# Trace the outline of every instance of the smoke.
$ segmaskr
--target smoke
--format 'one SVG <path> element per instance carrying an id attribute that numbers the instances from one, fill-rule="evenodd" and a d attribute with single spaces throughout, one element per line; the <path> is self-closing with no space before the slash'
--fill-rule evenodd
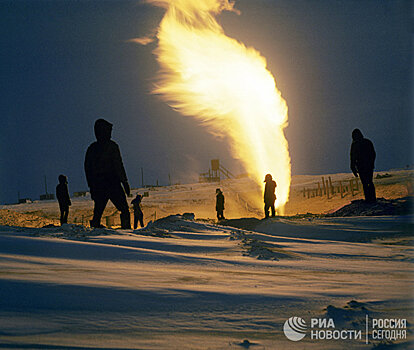
<path id="1" fill-rule="evenodd" d="M 131 42 L 141 44 L 139 45 L 144 45 L 144 46 L 149 44 L 155 41 L 155 39 L 154 37 L 144 36 L 146 37 L 135 38 L 127 40 L 127 42 Z"/>

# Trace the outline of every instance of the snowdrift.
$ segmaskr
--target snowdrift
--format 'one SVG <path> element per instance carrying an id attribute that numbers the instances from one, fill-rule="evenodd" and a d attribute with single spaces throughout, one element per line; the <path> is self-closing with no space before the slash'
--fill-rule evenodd
<path id="1" fill-rule="evenodd" d="M 412 310 L 412 250 L 407 237 L 395 237 L 364 243 L 331 240 L 321 227 L 328 226 L 330 234 L 345 237 L 350 231 L 360 239 L 368 231 L 388 231 L 391 217 L 341 218 L 327 218 L 325 222 L 314 220 L 298 222 L 274 219 L 260 221 L 256 228 L 267 232 L 217 225 L 210 221 L 197 221 L 191 214 L 170 216 L 150 223 L 143 229 L 131 230 L 90 229 L 79 225 L 50 226 L 43 228 L 0 227 L 0 348 L 99 349 L 281 349 L 309 348 L 320 349 L 367 349 L 363 341 L 314 342 L 308 336 L 295 345 L 283 334 L 283 324 L 291 316 L 301 316 L 308 322 L 310 317 L 333 317 L 340 327 L 353 327 L 364 332 L 363 322 L 364 312 L 370 317 L 409 318 Z M 392 342 L 402 348 L 411 346 L 407 341 Z M 380 345 L 379 341 L 370 340 L 368 348 Z"/>
<path id="2" fill-rule="evenodd" d="M 413 213 L 413 197 L 406 197 L 398 199 L 390 199 L 378 198 L 375 203 L 368 203 L 363 200 L 355 200 L 339 209 L 330 213 L 328 213 L 327 217 L 337 217 L 360 216 L 371 216 L 394 215 L 408 215 Z"/>

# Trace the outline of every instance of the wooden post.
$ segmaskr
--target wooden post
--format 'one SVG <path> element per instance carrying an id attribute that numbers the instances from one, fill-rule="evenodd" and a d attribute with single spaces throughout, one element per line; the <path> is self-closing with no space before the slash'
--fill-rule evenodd
<path id="1" fill-rule="evenodd" d="M 331 190 L 331 194 L 333 195 L 335 193 L 334 188 L 332 184 L 332 181 L 330 176 L 328 177 L 329 181 L 329 185 Z"/>
<path id="2" fill-rule="evenodd" d="M 310 191 L 308 188 L 307 193 L 307 197 L 309 200 L 310 196 Z"/>
<path id="3" fill-rule="evenodd" d="M 322 177 L 322 182 L 323 190 L 323 194 L 326 195 L 327 193 L 326 194 L 326 189 L 324 177 Z"/>
<path id="4" fill-rule="evenodd" d="M 318 183 L 318 187 L 317 194 L 318 196 L 322 196 L 321 187 L 319 181 Z"/>
<path id="5" fill-rule="evenodd" d="M 359 191 L 359 186 L 358 182 L 359 178 L 356 178 L 355 180 L 356 186 L 356 190 Z"/>
<path id="6" fill-rule="evenodd" d="M 340 190 L 341 198 L 344 198 L 343 191 L 342 181 L 339 181 L 340 185 Z"/>
<path id="7" fill-rule="evenodd" d="M 412 196 L 414 192 L 413 189 L 413 181 L 411 180 L 407 180 L 406 184 L 407 190 L 408 195 L 411 196 Z"/>
<path id="8" fill-rule="evenodd" d="M 306 197 L 306 188 L 304 188 L 303 191 L 303 197 Z"/>
<path id="9" fill-rule="evenodd" d="M 353 197 L 355 196 L 353 182 L 354 181 L 352 178 L 350 181 L 349 179 L 350 186 L 349 184 L 351 192 L 351 193 Z"/>
<path id="10" fill-rule="evenodd" d="M 329 195 L 329 191 L 328 180 L 326 180 L 326 191 L 327 199 L 330 199 Z"/>

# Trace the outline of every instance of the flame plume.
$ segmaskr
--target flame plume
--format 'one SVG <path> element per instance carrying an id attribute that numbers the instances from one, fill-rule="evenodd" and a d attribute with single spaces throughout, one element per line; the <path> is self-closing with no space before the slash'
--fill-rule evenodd
<path id="1" fill-rule="evenodd" d="M 288 200 L 291 177 L 288 147 L 283 131 L 287 124 L 287 105 L 276 85 L 273 76 L 266 68 L 266 61 L 259 52 L 225 35 L 223 30 L 214 17 L 223 10 L 235 11 L 232 3 L 227 0 L 147 0 L 148 2 L 167 9 L 158 29 L 158 46 L 155 52 L 161 67 L 158 84 L 153 93 L 159 94 L 175 109 L 184 115 L 195 117 L 208 127 L 209 131 L 218 136 L 224 136 L 230 139 L 232 156 L 240 160 L 251 177 L 262 187 L 265 174 L 270 173 L 277 182 L 277 196 L 276 207 L 281 211 Z"/>

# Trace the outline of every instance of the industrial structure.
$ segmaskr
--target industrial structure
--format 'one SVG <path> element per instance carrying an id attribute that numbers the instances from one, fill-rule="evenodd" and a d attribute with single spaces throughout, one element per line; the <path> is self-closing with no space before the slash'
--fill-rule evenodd
<path id="1" fill-rule="evenodd" d="M 212 160 L 211 161 L 211 168 L 207 171 L 209 172 L 199 174 L 199 182 L 201 183 L 214 182 L 220 182 L 221 176 L 222 175 L 226 176 L 225 177 L 230 179 L 235 177 L 234 175 L 220 164 L 219 159 L 214 159 Z"/>

